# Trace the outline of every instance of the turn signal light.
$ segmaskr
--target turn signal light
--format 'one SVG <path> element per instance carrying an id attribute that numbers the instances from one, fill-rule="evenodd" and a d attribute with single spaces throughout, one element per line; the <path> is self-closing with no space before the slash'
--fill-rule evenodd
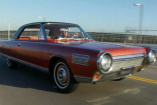
<path id="1" fill-rule="evenodd" d="M 98 79 L 99 78 L 101 74 L 95 74 L 93 78 L 94 79 Z"/>
<path id="2" fill-rule="evenodd" d="M 142 68 L 145 68 L 149 65 L 143 65 Z"/>

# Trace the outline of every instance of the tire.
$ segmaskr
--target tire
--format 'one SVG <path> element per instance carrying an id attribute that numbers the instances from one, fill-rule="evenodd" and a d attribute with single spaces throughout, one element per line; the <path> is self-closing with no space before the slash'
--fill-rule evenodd
<path id="1" fill-rule="evenodd" d="M 17 67 L 17 63 L 14 61 L 10 59 L 6 58 L 6 62 L 7 66 L 11 69 L 15 69 Z"/>
<path id="2" fill-rule="evenodd" d="M 62 60 L 60 60 L 56 62 L 53 69 L 53 79 L 56 86 L 59 91 L 63 93 L 68 93 L 72 92 L 76 89 L 78 85 L 75 81 L 73 77 L 72 73 L 68 65 Z"/>

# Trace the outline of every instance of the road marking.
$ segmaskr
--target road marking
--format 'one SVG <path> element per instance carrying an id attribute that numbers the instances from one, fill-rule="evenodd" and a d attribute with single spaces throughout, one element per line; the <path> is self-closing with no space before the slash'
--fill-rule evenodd
<path id="1" fill-rule="evenodd" d="M 156 68 L 157 68 L 157 66 L 150 65 L 147 67 Z"/>
<path id="2" fill-rule="evenodd" d="M 100 101 L 109 99 L 111 97 L 104 97 L 106 98 L 101 98 L 93 100 L 86 101 L 89 102 L 91 103 Z"/>
<path id="3" fill-rule="evenodd" d="M 145 78 L 134 76 L 129 76 L 126 78 L 137 80 L 149 83 L 156 84 L 157 84 L 157 80 L 153 80 Z"/>

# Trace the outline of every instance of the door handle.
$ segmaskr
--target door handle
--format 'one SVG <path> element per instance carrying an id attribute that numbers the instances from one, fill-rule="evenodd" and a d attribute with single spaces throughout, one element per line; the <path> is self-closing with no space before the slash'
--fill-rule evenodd
<path id="1" fill-rule="evenodd" d="M 18 46 L 21 46 L 21 43 L 18 43 Z"/>

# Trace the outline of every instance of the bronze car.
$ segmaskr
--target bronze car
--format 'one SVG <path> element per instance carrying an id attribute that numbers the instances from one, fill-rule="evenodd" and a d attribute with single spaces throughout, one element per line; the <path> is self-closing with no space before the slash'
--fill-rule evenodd
<path id="1" fill-rule="evenodd" d="M 62 92 L 70 92 L 79 82 L 95 83 L 99 81 L 112 80 L 122 80 L 127 76 L 136 72 L 140 71 L 150 64 L 153 64 L 156 60 L 156 52 L 150 48 L 121 45 L 109 43 L 101 42 L 97 42 L 92 39 L 80 26 L 76 24 L 56 22 L 40 22 L 36 23 L 32 23 L 21 26 L 12 38 L 11 40 L 7 41 L 0 41 L 0 53 L 6 60 L 7 64 L 9 68 L 15 68 L 18 62 L 19 62 L 35 67 L 39 69 L 45 70 L 50 72 L 53 80 L 58 89 Z"/>

